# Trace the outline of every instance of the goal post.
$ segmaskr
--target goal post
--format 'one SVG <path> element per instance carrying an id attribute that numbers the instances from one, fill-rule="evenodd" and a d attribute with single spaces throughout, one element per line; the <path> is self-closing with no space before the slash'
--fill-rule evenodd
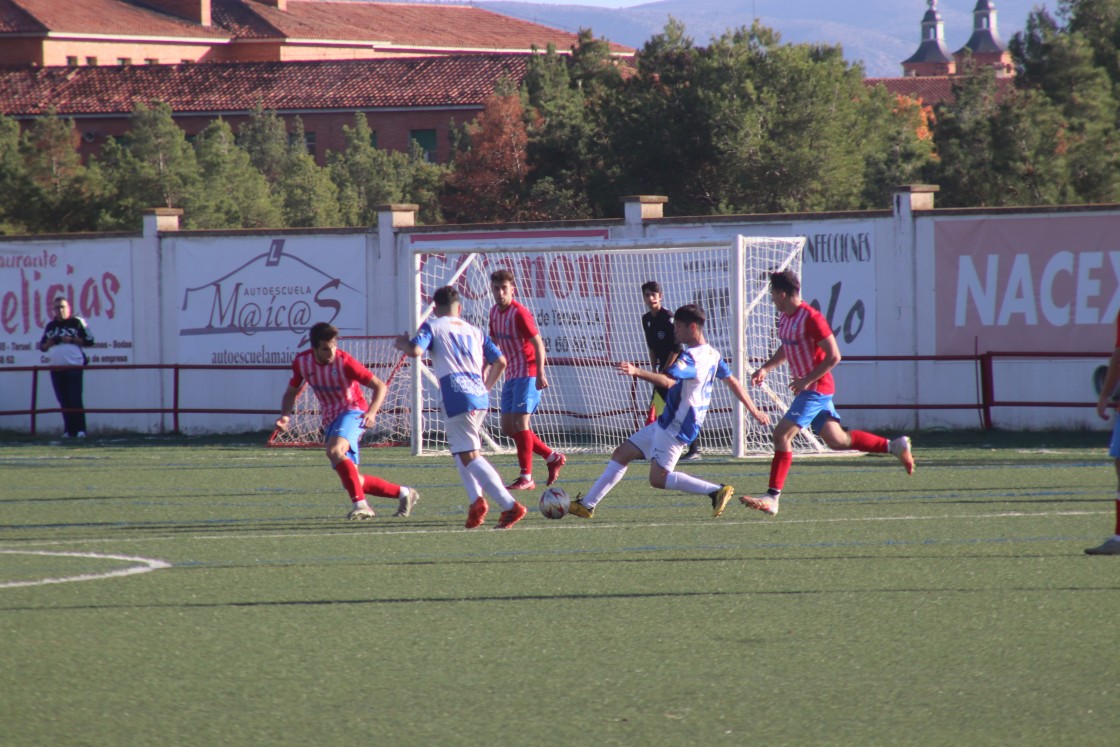
<path id="1" fill-rule="evenodd" d="M 412 331 L 432 313 L 431 295 L 441 286 L 452 285 L 460 292 L 463 318 L 487 332 L 492 300 L 489 277 L 494 270 L 509 269 L 515 277 L 515 298 L 532 310 L 546 349 L 549 385 L 532 420 L 533 429 L 547 445 L 565 452 L 608 453 L 644 423 L 653 387 L 618 374 L 614 365 L 627 360 L 648 369 L 649 356 L 640 319 L 645 310 L 640 285 L 654 279 L 663 286 L 663 303 L 670 311 L 687 303 L 697 303 L 706 311 L 705 337 L 720 351 L 760 408 L 776 419 L 784 413 L 792 397 L 786 367 L 773 371 L 762 388 L 749 385 L 749 376 L 776 349 L 776 311 L 769 297 L 768 272 L 789 268 L 800 274 L 804 238 L 730 236 L 714 240 L 606 241 L 593 245 L 577 243 L 500 243 L 414 248 L 411 259 L 415 279 L 409 284 Z M 699 441 L 706 452 L 740 456 L 772 452 L 771 430 L 754 422 L 727 388 L 717 383 Z M 423 357 L 411 364 L 409 393 L 412 452 L 418 455 L 447 449 L 438 386 Z M 491 393 L 490 410 L 484 426 L 484 448 L 513 452 L 514 442 L 501 433 L 499 422 L 500 382 Z M 796 452 L 819 451 L 821 446 L 806 429 L 794 442 Z"/>

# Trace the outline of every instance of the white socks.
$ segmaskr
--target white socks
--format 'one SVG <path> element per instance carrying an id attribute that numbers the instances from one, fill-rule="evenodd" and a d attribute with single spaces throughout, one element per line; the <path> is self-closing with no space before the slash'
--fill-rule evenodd
<path id="1" fill-rule="evenodd" d="M 706 495 L 720 488 L 722 486 L 679 472 L 670 472 L 666 479 L 665 490 L 675 490 L 688 493 Z"/>
<path id="2" fill-rule="evenodd" d="M 478 456 L 465 467 L 482 488 L 484 492 L 492 498 L 503 511 L 511 509 L 515 503 L 515 501 L 504 486 L 498 474 L 484 457 Z"/>
<path id="3" fill-rule="evenodd" d="M 627 470 L 627 465 L 620 464 L 612 459 L 608 464 L 601 475 L 593 485 L 586 496 L 579 501 L 588 509 L 594 508 L 605 496 L 623 477 Z"/>
<path id="4" fill-rule="evenodd" d="M 479 497 L 483 497 L 483 491 L 481 486 L 469 470 L 467 466 L 463 464 L 457 455 L 453 455 L 454 462 L 458 470 L 462 483 L 467 491 L 468 501 L 468 505 L 472 503 Z"/>

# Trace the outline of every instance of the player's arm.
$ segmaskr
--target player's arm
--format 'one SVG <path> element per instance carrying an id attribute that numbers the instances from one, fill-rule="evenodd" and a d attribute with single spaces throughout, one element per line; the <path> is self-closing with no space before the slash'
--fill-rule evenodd
<path id="1" fill-rule="evenodd" d="M 1109 419 L 1109 408 L 1113 395 L 1120 384 L 1120 347 L 1116 347 L 1110 358 L 1104 382 L 1101 389 L 1096 408 L 1099 416 L 1103 419 Z"/>
<path id="2" fill-rule="evenodd" d="M 275 422 L 275 426 L 282 431 L 287 429 L 290 421 L 290 417 L 301 389 L 300 387 L 289 384 L 282 397 L 281 410 L 281 415 Z"/>
<path id="3" fill-rule="evenodd" d="M 409 357 L 416 358 L 422 354 L 423 350 L 420 346 L 412 342 L 410 337 L 406 334 L 401 334 L 396 337 L 394 341 L 394 345 L 397 350 Z"/>
<path id="4" fill-rule="evenodd" d="M 529 341 L 534 350 L 537 364 L 536 389 L 543 390 L 549 387 L 546 372 L 546 353 L 544 343 L 539 333 L 530 338 Z"/>
<path id="5" fill-rule="evenodd" d="M 840 362 L 841 358 L 839 347 L 834 335 L 830 335 L 819 341 L 818 345 L 824 352 L 826 357 L 805 376 L 791 381 L 791 390 L 796 394 L 803 391 L 826 374 Z"/>
<path id="6" fill-rule="evenodd" d="M 370 390 L 371 394 L 368 407 L 363 418 L 363 426 L 367 428 L 372 428 L 379 412 L 385 400 L 387 393 L 387 386 L 385 382 L 375 375 L 371 373 L 370 378 L 364 385 Z"/>
<path id="7" fill-rule="evenodd" d="M 751 383 L 758 386 L 764 381 L 770 371 L 777 367 L 786 361 L 787 356 L 783 345 L 779 346 L 771 357 L 751 375 Z"/>
<path id="8" fill-rule="evenodd" d="M 484 384 L 486 391 L 490 391 L 497 384 L 504 372 L 507 366 L 507 361 L 503 354 L 488 363 L 484 373 Z"/>
<path id="9" fill-rule="evenodd" d="M 745 406 L 752 417 L 761 425 L 768 425 L 770 421 L 769 415 L 757 408 L 757 407 L 743 385 L 735 376 L 731 375 L 726 377 L 721 380 L 731 391 L 736 398 Z"/>
<path id="10" fill-rule="evenodd" d="M 670 388 L 675 385 L 676 379 L 666 374 L 658 372 L 646 370 L 629 362 L 621 362 L 616 365 L 617 372 L 621 375 L 634 377 L 648 382 L 657 387 L 664 388 Z"/>

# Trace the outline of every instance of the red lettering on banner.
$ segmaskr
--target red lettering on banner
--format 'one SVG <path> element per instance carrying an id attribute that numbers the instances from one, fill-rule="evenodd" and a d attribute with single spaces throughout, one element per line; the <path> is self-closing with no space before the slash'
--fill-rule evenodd
<path id="1" fill-rule="evenodd" d="M 18 289 L 4 293 L 0 299 L 0 324 L 6 334 L 24 334 L 43 329 L 52 317 L 53 300 L 59 296 L 65 297 L 69 302 L 75 314 L 89 321 L 103 316 L 113 318 L 116 307 L 116 298 L 121 288 L 121 281 L 111 272 L 75 278 L 67 283 L 51 282 L 44 287 L 38 284 L 45 279 L 42 273 L 35 269 L 30 275 L 21 268 Z M 73 266 L 66 266 L 67 275 L 75 274 Z M 48 266 L 55 264 L 48 261 Z"/>

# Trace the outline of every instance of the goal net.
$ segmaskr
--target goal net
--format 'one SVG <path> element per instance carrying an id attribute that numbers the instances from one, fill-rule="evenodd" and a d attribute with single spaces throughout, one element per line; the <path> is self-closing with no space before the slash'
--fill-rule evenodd
<path id="1" fill-rule="evenodd" d="M 338 347 L 353 356 L 388 385 L 386 397 L 373 428 L 364 431 L 360 442 L 362 446 L 403 446 L 411 443 L 409 410 L 410 404 L 408 362 L 395 348 L 393 336 L 367 337 L 344 337 L 339 338 Z M 268 441 L 270 446 L 311 447 L 324 445 L 324 436 L 318 399 L 306 384 L 298 395 L 288 428 L 284 431 L 275 430 Z"/>
<path id="2" fill-rule="evenodd" d="M 431 295 L 441 286 L 454 284 L 461 296 L 463 318 L 487 332 L 491 305 L 490 274 L 497 269 L 509 269 L 515 277 L 515 298 L 533 311 L 546 350 L 549 385 L 530 425 L 547 445 L 565 452 L 608 453 L 645 423 L 653 389 L 648 383 L 616 373 L 615 364 L 627 360 L 649 369 L 649 356 L 641 323 L 644 307 L 640 285 L 656 279 L 663 287 L 663 305 L 671 311 L 687 303 L 697 303 L 706 311 L 705 337 L 724 357 L 759 407 L 775 421 L 787 410 L 791 398 L 787 367 L 773 371 L 762 388 L 749 385 L 750 374 L 776 350 L 776 311 L 769 297 L 768 272 L 789 268 L 800 274 L 803 238 L 761 238 L 737 236 L 714 241 L 672 242 L 606 242 L 596 245 L 472 245 L 459 249 L 416 251 L 413 256 L 415 280 L 410 290 L 413 330 L 432 313 Z M 772 452 L 771 428 L 758 425 L 724 385 L 716 383 L 699 441 L 705 452 L 740 456 Z M 437 380 L 424 362 L 411 367 L 410 438 L 415 454 L 447 449 Z M 500 382 L 491 393 L 490 412 L 483 431 L 484 447 L 497 451 L 515 451 L 514 443 L 500 432 Z M 793 445 L 797 452 L 819 451 L 822 447 L 806 429 Z"/>

